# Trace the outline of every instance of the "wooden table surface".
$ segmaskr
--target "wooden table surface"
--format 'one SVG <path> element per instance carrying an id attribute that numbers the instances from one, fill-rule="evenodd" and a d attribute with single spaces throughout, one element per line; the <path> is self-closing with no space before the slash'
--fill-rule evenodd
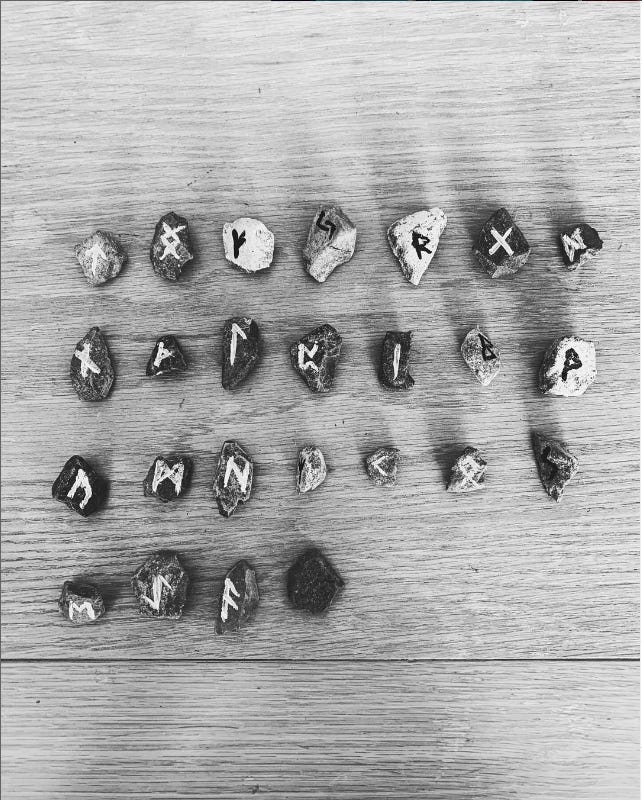
<path id="1" fill-rule="evenodd" d="M 7 3 L 2 4 L 2 578 L 4 798 L 354 798 L 632 798 L 638 796 L 639 512 L 639 6 L 633 3 L 317 3 Z M 194 586 L 183 620 L 165 623 L 139 617 L 128 583 L 134 569 L 161 546 L 179 550 Z M 320 286 L 302 270 L 301 248 L 318 202 L 338 201 L 359 228 L 356 255 Z M 570 332 L 596 341 L 599 376 L 581 398 L 544 398 L 536 388 L 537 369 L 549 341 Z M 417 289 L 405 281 L 385 239 L 386 227 L 400 216 L 435 204 L 447 211 L 448 225 L 433 263 Z M 313 619 L 289 609 L 283 585 L 287 566 L 309 542 L 325 550 L 347 584 L 327 616 Z M 492 281 L 473 261 L 471 241 L 489 214 L 502 204 L 511 211 L 533 247 L 527 266 L 512 282 Z M 300 334 L 327 321 L 345 337 L 334 391 L 313 397 L 289 365 L 288 347 Z M 74 344 L 95 323 L 106 332 L 118 372 L 114 390 L 105 403 L 83 405 L 71 388 L 67 370 Z M 257 567 L 262 603 L 254 623 L 238 635 L 214 635 L 214 603 L 224 572 L 241 556 Z M 223 321 L 236 313 L 255 316 L 263 332 L 265 357 L 252 379 L 232 394 L 220 386 L 220 334 Z M 51 484 L 67 457 L 81 453 L 112 481 L 108 504 L 86 521 L 51 500 Z M 226 438 L 237 438 L 256 460 L 255 488 L 250 502 L 228 521 L 219 516 L 210 488 L 218 451 Z M 245 276 L 224 261 L 222 223 L 248 214 L 264 221 L 277 237 L 275 261 L 267 275 Z M 147 253 L 156 220 L 170 209 L 189 218 L 197 256 L 176 286 L 154 275 Z M 564 439 L 580 459 L 580 471 L 559 506 L 544 495 L 529 445 L 534 428 Z M 73 246 L 97 227 L 119 234 L 131 259 L 119 278 L 100 288 L 88 287 L 73 256 Z M 184 500 L 165 506 L 142 495 L 141 482 L 154 456 L 175 449 L 195 459 L 193 486 Z M 412 392 L 386 394 L 375 376 L 380 343 L 386 329 L 414 330 Z M 105 587 L 109 613 L 95 626 L 72 628 L 56 611 L 62 581 L 84 576 Z M 502 351 L 502 374 L 488 389 L 477 385 L 458 353 L 463 335 L 478 322 Z M 555 241 L 562 224 L 593 223 L 606 241 L 601 255 L 576 274 L 563 268 Z M 451 461 L 468 443 L 479 447 L 489 462 L 487 489 L 467 497 L 445 493 Z M 147 380 L 143 370 L 157 334 L 172 330 L 184 344 L 191 370 L 177 380 Z M 308 442 L 321 446 L 329 465 L 328 479 L 316 493 L 298 497 L 293 486 L 296 454 Z M 398 486 L 385 491 L 370 484 L 361 464 L 365 455 L 383 443 L 400 447 L 403 459 Z"/>

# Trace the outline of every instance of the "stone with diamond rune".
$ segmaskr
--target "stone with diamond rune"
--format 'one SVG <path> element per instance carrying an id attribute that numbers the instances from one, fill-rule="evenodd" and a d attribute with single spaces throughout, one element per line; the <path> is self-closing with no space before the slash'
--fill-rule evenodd
<path id="1" fill-rule="evenodd" d="M 485 475 L 487 464 L 477 449 L 468 446 L 456 460 L 451 470 L 451 474 L 447 487 L 447 492 L 464 493 L 475 491 L 484 488 Z"/>
<path id="2" fill-rule="evenodd" d="M 514 275 L 525 264 L 530 254 L 530 247 L 522 232 L 513 220 L 506 209 L 500 207 L 488 220 L 483 227 L 477 240 L 473 246 L 473 252 L 479 262 L 493 279 Z"/>
<path id="3" fill-rule="evenodd" d="M 216 623 L 216 632 L 220 634 L 241 629 L 252 618 L 259 604 L 259 594 L 255 571 L 247 561 L 241 559 L 226 573 L 218 602 L 218 609 Z"/>
<path id="4" fill-rule="evenodd" d="M 467 334 L 461 346 L 461 353 L 466 363 L 477 379 L 484 386 L 488 386 L 500 371 L 501 362 L 498 348 L 476 327 Z"/>
<path id="5" fill-rule="evenodd" d="M 297 489 L 298 493 L 306 493 L 315 489 L 322 484 L 326 477 L 327 471 L 325 460 L 323 454 L 319 448 L 314 446 L 306 446 L 301 449 L 298 456 L 297 469 Z"/>
<path id="6" fill-rule="evenodd" d="M 544 394 L 558 396 L 581 396 L 593 382 L 597 375 L 595 343 L 574 336 L 555 338 L 545 353 L 539 374 L 539 388 Z"/>
<path id="7" fill-rule="evenodd" d="M 564 443 L 537 433 L 533 433 L 532 440 L 535 457 L 541 481 L 546 491 L 556 502 L 560 502 L 566 486 L 578 470 L 578 460 L 567 448 Z"/>
<path id="8" fill-rule="evenodd" d="M 334 327 L 328 324 L 324 324 L 302 337 L 290 347 L 291 362 L 294 368 L 314 393 L 327 393 L 332 388 L 337 364 L 341 351 L 342 339 Z"/>
<path id="9" fill-rule="evenodd" d="M 146 376 L 154 376 L 165 375 L 171 373 L 185 371 L 187 368 L 187 362 L 180 348 L 179 343 L 175 336 L 168 334 L 157 339 L 147 364 L 146 371 Z"/>
<path id="10" fill-rule="evenodd" d="M 411 388 L 414 384 L 414 380 L 409 371 L 409 366 L 412 337 L 412 331 L 403 332 L 395 331 L 388 331 L 383 341 L 379 377 L 382 384 L 389 389 L 400 390 Z"/>
<path id="11" fill-rule="evenodd" d="M 287 595 L 294 608 L 304 610 L 314 614 L 321 613 L 329 607 L 339 590 L 344 586 L 344 582 L 323 554 L 317 548 L 311 548 L 306 551 L 293 563 L 288 572 L 287 581 Z"/>
<path id="12" fill-rule="evenodd" d="M 188 221 L 174 212 L 170 212 L 159 220 L 156 226 L 150 250 L 150 259 L 155 272 L 167 280 L 177 281 L 181 274 L 184 266 L 193 259 L 193 254 Z"/>
<path id="13" fill-rule="evenodd" d="M 370 454 L 366 459 L 366 468 L 369 478 L 378 486 L 392 486 L 396 484 L 398 475 L 398 469 L 400 458 L 400 453 L 398 449 L 394 448 L 387 448 L 383 447 Z"/>
<path id="14" fill-rule="evenodd" d="M 82 516 L 88 517 L 102 506 L 108 494 L 108 482 L 96 473 L 92 467 L 81 456 L 73 455 L 65 464 L 52 486 L 52 497 L 56 500 L 62 502 Z"/>
<path id="15" fill-rule="evenodd" d="M 225 321 L 223 330 L 222 343 L 222 385 L 224 389 L 232 390 L 242 383 L 253 370 L 258 362 L 260 354 L 260 342 L 259 329 L 255 320 L 244 317 L 234 317 Z"/>
<path id="16" fill-rule="evenodd" d="M 81 399 L 87 401 L 97 401 L 104 400 L 110 392 L 115 378 L 115 374 L 106 340 L 102 334 L 99 327 L 94 326 L 87 333 L 75 346 L 70 365 L 70 377 L 73 388 Z"/>
<path id="17" fill-rule="evenodd" d="M 143 482 L 143 489 L 144 495 L 157 497 L 161 502 L 166 503 L 182 496 L 189 487 L 192 469 L 192 460 L 185 456 L 170 455 L 156 457 Z"/>
<path id="18" fill-rule="evenodd" d="M 439 207 L 434 207 L 428 210 L 423 210 L 409 215 L 393 223 L 388 230 L 387 237 L 391 248 L 401 267 L 403 275 L 412 285 L 417 286 L 434 257 L 441 236 L 446 228 L 447 220 L 446 214 Z"/>
<path id="19" fill-rule="evenodd" d="M 273 233 L 259 220 L 251 218 L 239 218 L 231 223 L 225 223 L 223 227 L 223 239 L 225 258 L 231 263 L 247 273 L 254 273 L 270 268 L 273 258 L 275 241 Z"/>
<path id="20" fill-rule="evenodd" d="M 127 261 L 127 254 L 120 242 L 112 233 L 99 230 L 92 234 L 80 244 L 75 247 L 75 254 L 89 285 L 94 286 L 102 284 L 116 277 L 125 265 Z"/>
<path id="21" fill-rule="evenodd" d="M 213 488 L 220 514 L 225 517 L 230 517 L 235 511 L 239 503 L 246 503 L 251 494 L 253 477 L 253 463 L 250 457 L 236 441 L 225 441 L 221 450 L 215 476 Z"/>
<path id="22" fill-rule="evenodd" d="M 307 239 L 303 252 L 303 258 L 306 270 L 317 282 L 324 282 L 336 268 L 350 260 L 353 256 L 356 244 L 357 229 L 343 211 L 337 206 L 323 205 L 317 211 L 308 233 Z"/>
<path id="23" fill-rule="evenodd" d="M 58 607 L 62 615 L 70 622 L 76 625 L 88 624 L 95 622 L 105 614 L 105 606 L 103 597 L 97 588 L 88 583 L 73 581 L 65 581 L 58 602 Z"/>
<path id="24" fill-rule="evenodd" d="M 143 563 L 134 574 L 131 581 L 134 594 L 139 603 L 139 612 L 145 616 L 172 619 L 180 618 L 185 604 L 189 582 L 189 578 L 181 563 L 177 554 L 171 551 L 158 551 Z"/>
<path id="25" fill-rule="evenodd" d="M 586 223 L 567 227 L 560 235 L 560 245 L 563 261 L 570 271 L 582 266 L 588 260 L 594 256 L 602 249 L 603 243 L 597 231 Z"/>

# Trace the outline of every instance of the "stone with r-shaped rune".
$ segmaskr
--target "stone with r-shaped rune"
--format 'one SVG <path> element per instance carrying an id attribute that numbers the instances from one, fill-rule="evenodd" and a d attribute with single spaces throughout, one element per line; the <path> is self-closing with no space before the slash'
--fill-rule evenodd
<path id="1" fill-rule="evenodd" d="M 131 581 L 134 594 L 139 604 L 139 610 L 142 615 L 159 618 L 176 619 L 181 617 L 186 600 L 189 583 L 189 577 L 182 565 L 178 555 L 174 551 L 163 550 L 155 553 L 142 564 L 135 572 Z"/>
<path id="2" fill-rule="evenodd" d="M 230 517 L 235 511 L 239 503 L 244 503 L 248 501 L 251 495 L 253 478 L 253 461 L 237 441 L 225 441 L 221 450 L 215 475 L 213 488 L 220 514 L 225 517 Z"/>
<path id="3" fill-rule="evenodd" d="M 446 228 L 447 218 L 443 210 L 437 207 L 416 212 L 394 222 L 387 231 L 387 237 L 393 253 L 398 260 L 404 277 L 414 286 L 418 286 L 419 282 L 432 261 L 438 246 L 440 238 Z"/>
<path id="4" fill-rule="evenodd" d="M 345 213 L 338 206 L 330 205 L 321 205 L 317 211 L 310 227 L 303 251 L 303 258 L 306 270 L 317 282 L 324 282 L 336 268 L 350 260 L 353 256 L 356 244 L 357 229 Z"/>
<path id="5" fill-rule="evenodd" d="M 106 339 L 101 332 L 99 327 L 94 326 L 87 333 L 75 346 L 70 365 L 70 379 L 73 387 L 80 399 L 92 402 L 104 400 L 110 393 L 115 377 L 115 373 Z"/>
<path id="6" fill-rule="evenodd" d="M 302 337 L 290 347 L 291 364 L 313 392 L 318 393 L 324 393 L 329 392 L 333 385 L 336 368 L 341 353 L 342 339 L 334 327 L 328 324 L 324 324 Z"/>
<path id="7" fill-rule="evenodd" d="M 242 317 L 234 317 L 225 321 L 223 329 L 222 342 L 222 385 L 224 389 L 230 390 L 235 388 L 244 381 L 257 365 L 260 355 L 260 338 L 258 325 L 252 318 Z"/>
<path id="8" fill-rule="evenodd" d="M 180 276 L 185 265 L 194 258 L 193 254 L 188 221 L 172 211 L 162 217 L 156 226 L 150 249 L 150 258 L 154 271 L 163 278 L 172 281 L 177 281 Z"/>
<path id="9" fill-rule="evenodd" d="M 127 254 L 121 243 L 112 233 L 98 230 L 75 247 L 75 254 L 78 261 L 88 282 L 91 286 L 98 286 L 116 277 L 120 272 L 127 262 Z"/>
<path id="10" fill-rule="evenodd" d="M 462 343 L 461 348 L 462 357 L 470 369 L 482 386 L 488 386 L 500 371 L 501 363 L 499 350 L 482 332 L 477 326 L 469 332 Z"/>
<path id="11" fill-rule="evenodd" d="M 548 348 L 544 356 L 539 373 L 539 387 L 543 394 L 558 396 L 581 396 L 593 382 L 597 376 L 596 353 L 594 342 L 574 336 L 556 338 Z"/>
<path id="12" fill-rule="evenodd" d="M 273 259 L 275 242 L 273 233 L 259 220 L 251 218 L 241 217 L 230 223 L 225 223 L 223 227 L 223 240 L 225 259 L 247 273 L 254 273 L 270 268 Z"/>
<path id="13" fill-rule="evenodd" d="M 578 470 L 579 461 L 568 449 L 566 445 L 562 442 L 535 432 L 532 436 L 533 449 L 541 482 L 547 494 L 557 502 L 560 502 L 566 486 Z"/>
<path id="14" fill-rule="evenodd" d="M 80 456 L 74 454 L 65 464 L 52 486 L 52 497 L 68 506 L 72 510 L 84 517 L 88 517 L 100 508 L 105 502 L 108 492 L 108 482 L 96 473 L 87 461 Z"/>
<path id="15" fill-rule="evenodd" d="M 105 613 L 105 606 L 103 596 L 97 588 L 89 583 L 77 581 L 65 581 L 62 588 L 58 603 L 59 612 L 70 622 L 76 625 L 80 625 L 93 623 L 100 619 Z"/>
<path id="16" fill-rule="evenodd" d="M 175 336 L 167 334 L 158 338 L 154 346 L 146 367 L 146 376 L 156 376 L 165 375 L 171 373 L 185 371 L 187 368 L 187 362 L 182 352 L 178 341 Z"/>
<path id="17" fill-rule="evenodd" d="M 243 627 L 250 621 L 259 605 L 259 592 L 256 577 L 256 573 L 252 566 L 245 560 L 240 560 L 229 570 L 225 576 L 218 601 L 217 617 L 215 626 L 217 634 L 222 634 L 228 631 L 236 631 Z"/>
<path id="18" fill-rule="evenodd" d="M 182 496 L 189 487 L 192 469 L 192 460 L 186 456 L 172 455 L 164 456 L 160 455 L 155 458 L 143 482 L 143 491 L 145 496 L 157 497 L 161 502 L 166 503 Z"/>
<path id="19" fill-rule="evenodd" d="M 530 247 L 524 235 L 505 208 L 499 208 L 485 223 L 473 247 L 473 252 L 479 263 L 487 272 L 491 278 L 498 278 L 511 276 L 517 273 L 526 262 L 530 254 Z"/>

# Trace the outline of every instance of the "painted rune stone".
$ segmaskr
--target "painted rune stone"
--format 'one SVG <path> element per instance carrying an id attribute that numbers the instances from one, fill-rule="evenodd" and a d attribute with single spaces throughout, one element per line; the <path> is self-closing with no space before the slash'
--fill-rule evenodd
<path id="1" fill-rule="evenodd" d="M 81 399 L 87 401 L 100 401 L 105 399 L 109 394 L 115 378 L 115 374 L 107 343 L 99 327 L 94 326 L 87 333 L 76 345 L 70 364 L 70 377 L 73 388 Z"/>
<path id="2" fill-rule="evenodd" d="M 603 243 L 597 231 L 586 223 L 567 227 L 560 235 L 560 245 L 563 261 L 569 270 L 574 270 L 584 265 L 586 261 L 593 257 L 602 249 Z"/>
<path id="3" fill-rule="evenodd" d="M 400 451 L 396 448 L 381 447 L 366 457 L 365 461 L 366 465 L 366 470 L 369 477 L 377 486 L 392 486 L 396 484 L 398 475 L 398 470 L 400 459 Z"/>
<path id="4" fill-rule="evenodd" d="M 416 212 L 394 222 L 387 231 L 387 237 L 393 253 L 398 260 L 404 277 L 414 286 L 418 286 L 423 275 L 429 266 L 435 254 L 441 236 L 446 228 L 447 218 L 443 210 L 437 207 Z"/>
<path id="5" fill-rule="evenodd" d="M 170 334 L 158 337 L 146 366 L 146 376 L 153 376 L 165 375 L 170 373 L 179 372 L 187 370 L 187 362 L 182 352 L 178 341 L 176 337 Z"/>
<path id="6" fill-rule="evenodd" d="M 236 441 L 225 441 L 221 450 L 215 476 L 213 488 L 220 514 L 225 517 L 230 517 L 236 509 L 239 503 L 246 503 L 251 494 L 253 477 L 253 463 L 250 457 Z"/>
<path id="7" fill-rule="evenodd" d="M 487 463 L 476 448 L 470 447 L 466 447 L 463 452 L 456 460 L 451 469 L 451 473 L 447 487 L 447 491 L 457 493 L 465 493 L 475 491 L 484 488 L 485 476 Z"/>
<path id="8" fill-rule="evenodd" d="M 552 497 L 555 501 L 560 502 L 566 486 L 577 471 L 579 463 L 576 457 L 569 451 L 564 443 L 535 432 L 532 437 L 533 448 L 541 482 L 548 495 Z"/>
<path id="9" fill-rule="evenodd" d="M 323 454 L 319 448 L 314 446 L 305 446 L 299 451 L 297 466 L 297 479 L 296 484 L 298 493 L 305 493 L 316 489 L 325 480 L 327 472 L 325 460 Z"/>
<path id="10" fill-rule="evenodd" d="M 178 555 L 174 552 L 165 550 L 156 552 L 137 569 L 132 578 L 132 587 L 139 604 L 139 612 L 146 616 L 177 619 L 181 617 L 186 600 L 189 578 L 180 561 Z"/>
<path id="11" fill-rule="evenodd" d="M 225 259 L 247 273 L 254 273 L 270 268 L 273 258 L 275 241 L 273 233 L 260 221 L 256 219 L 241 217 L 230 223 L 225 223 L 223 227 L 223 238 Z"/>
<path id="12" fill-rule="evenodd" d="M 385 387 L 396 390 L 410 389 L 414 384 L 414 380 L 409 371 L 410 354 L 412 339 L 412 331 L 404 332 L 388 331 L 384 338 L 382 349 L 379 376 L 381 382 Z"/>
<path id="13" fill-rule="evenodd" d="M 193 253 L 189 230 L 188 220 L 170 211 L 160 219 L 156 226 L 150 250 L 150 259 L 155 272 L 165 279 L 172 281 L 177 281 L 181 274 L 184 266 L 193 259 Z"/>
<path id="14" fill-rule="evenodd" d="M 192 469 L 192 461 L 189 457 L 173 455 L 165 456 L 156 456 L 143 482 L 144 495 L 157 497 L 161 502 L 166 503 L 182 496 L 189 487 Z"/>
<path id="15" fill-rule="evenodd" d="M 73 455 L 65 464 L 52 486 L 52 498 L 62 502 L 82 516 L 88 517 L 102 506 L 107 496 L 108 490 L 108 482 L 97 474 L 89 464 L 81 456 Z"/>
<path id="16" fill-rule="evenodd" d="M 218 603 L 218 610 L 216 622 L 216 633 L 222 634 L 228 631 L 235 631 L 245 626 L 252 618 L 259 604 L 259 594 L 255 571 L 247 561 L 241 559 L 226 573 Z"/>
<path id="17" fill-rule="evenodd" d="M 493 279 L 514 275 L 525 264 L 530 254 L 530 247 L 525 237 L 506 209 L 500 207 L 488 220 L 484 225 L 477 240 L 473 246 L 473 252 L 479 263 Z"/>
<path id="18" fill-rule="evenodd" d="M 466 363 L 482 386 L 488 386 L 500 371 L 501 364 L 499 349 L 476 327 L 469 332 L 462 343 L 461 352 Z"/>
<path id="19" fill-rule="evenodd" d="M 342 339 L 334 327 L 328 324 L 324 324 L 299 339 L 290 349 L 291 362 L 296 371 L 303 379 L 311 390 L 316 393 L 327 393 L 332 388 L 337 364 L 341 351 Z"/>
<path id="20" fill-rule="evenodd" d="M 105 606 L 103 598 L 98 589 L 91 584 L 73 581 L 65 581 L 58 602 L 59 610 L 67 620 L 76 625 L 94 623 L 105 614 Z"/>
<path id="21" fill-rule="evenodd" d="M 329 607 L 340 588 L 344 587 L 344 582 L 323 554 L 317 548 L 311 548 L 300 555 L 289 569 L 287 579 L 287 595 L 294 608 L 304 610 L 315 614 L 323 612 Z"/>
<path id="22" fill-rule="evenodd" d="M 240 385 L 254 369 L 260 357 L 260 338 L 258 325 L 254 319 L 243 317 L 234 317 L 225 321 L 223 329 L 222 344 L 222 385 L 224 389 L 233 389 Z"/>
<path id="23" fill-rule="evenodd" d="M 581 396 L 593 382 L 597 375 L 595 343 L 573 336 L 555 339 L 545 353 L 539 372 L 539 388 L 544 394 L 559 396 Z"/>
<path id="24" fill-rule="evenodd" d="M 98 230 L 75 247 L 75 255 L 89 284 L 93 286 L 101 285 L 114 278 L 118 275 L 127 262 L 127 254 L 120 242 L 114 235 L 108 232 Z"/>
<path id="25" fill-rule="evenodd" d="M 308 233 L 307 239 L 303 251 L 303 258 L 306 270 L 317 282 L 324 282 L 336 268 L 350 260 L 353 256 L 356 244 L 357 229 L 343 211 L 338 206 L 322 205 L 317 211 Z"/>

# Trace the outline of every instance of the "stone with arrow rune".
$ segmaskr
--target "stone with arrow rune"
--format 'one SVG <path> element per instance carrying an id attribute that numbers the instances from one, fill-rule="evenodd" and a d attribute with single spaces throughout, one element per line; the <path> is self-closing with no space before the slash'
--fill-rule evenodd
<path id="1" fill-rule="evenodd" d="M 115 377 L 115 373 L 106 340 L 99 327 L 94 326 L 87 333 L 75 346 L 70 365 L 70 377 L 73 388 L 81 399 L 87 401 L 100 401 L 105 399 L 110 393 Z"/>
<path id="2" fill-rule="evenodd" d="M 259 605 L 259 594 L 255 571 L 247 561 L 241 559 L 226 574 L 218 601 L 218 607 L 216 623 L 216 632 L 221 635 L 227 631 L 236 631 L 243 627 L 250 621 Z"/>
<path id="3" fill-rule="evenodd" d="M 233 389 L 240 385 L 254 369 L 260 357 L 260 342 L 259 329 L 256 321 L 251 318 L 241 317 L 234 317 L 225 321 L 223 329 L 222 344 L 222 385 L 224 389 Z"/>
<path id="4" fill-rule="evenodd" d="M 306 243 L 303 250 L 303 258 L 306 270 L 317 282 L 324 282 L 336 268 L 350 260 L 353 256 L 356 244 L 357 229 L 339 206 L 327 205 L 322 205 L 317 211 L 309 230 Z"/>
<path id="5" fill-rule="evenodd" d="M 482 332 L 477 326 L 467 334 L 461 346 L 462 357 L 470 369 L 482 386 L 488 386 L 499 372 L 501 364 L 499 350 Z"/>
<path id="6" fill-rule="evenodd" d="M 166 280 L 177 281 L 187 263 L 193 259 L 193 253 L 188 220 L 170 211 L 158 221 L 156 226 L 150 250 L 150 259 L 155 272 Z"/>
<path id="7" fill-rule="evenodd" d="M 187 370 L 187 362 L 182 352 L 178 341 L 175 336 L 167 334 L 158 338 L 155 344 L 147 364 L 146 371 L 146 376 L 158 376 Z"/>
<path id="8" fill-rule="evenodd" d="M 134 594 L 139 604 L 139 610 L 142 615 L 159 618 L 176 619 L 181 617 L 186 600 L 189 582 L 189 578 L 180 561 L 179 557 L 175 552 L 164 550 L 155 553 L 140 566 L 133 576 L 131 581 Z"/>
<path id="9" fill-rule="evenodd" d="M 578 470 L 579 463 L 577 458 L 569 451 L 566 445 L 562 442 L 535 432 L 532 436 L 533 449 L 541 482 L 547 494 L 557 502 L 560 502 L 566 486 Z"/>
<path id="10" fill-rule="evenodd" d="M 391 486 L 395 485 L 397 481 L 400 458 L 400 451 L 396 448 L 381 447 L 366 457 L 365 461 L 366 465 L 366 470 L 369 477 L 377 486 Z"/>
<path id="11" fill-rule="evenodd" d="M 596 353 L 594 342 L 574 336 L 555 338 L 545 353 L 539 372 L 539 388 L 545 395 L 564 396 L 581 396 L 593 382 L 597 376 Z"/>
<path id="12" fill-rule="evenodd" d="M 115 235 L 109 232 L 98 230 L 75 247 L 75 254 L 78 261 L 88 282 L 91 286 L 98 286 L 116 277 L 120 272 L 127 262 L 127 253 Z"/>
<path id="13" fill-rule="evenodd" d="M 243 217 L 235 220 L 231 223 L 225 223 L 223 227 L 223 239 L 225 259 L 247 273 L 255 273 L 270 268 L 273 258 L 275 241 L 273 233 L 260 221 L 256 219 Z"/>
<path id="14" fill-rule="evenodd" d="M 437 207 L 416 212 L 394 222 L 387 231 L 387 238 L 393 253 L 399 262 L 403 275 L 412 285 L 417 286 L 435 255 L 439 242 L 440 237 L 446 228 L 447 218 L 443 210 Z"/>

